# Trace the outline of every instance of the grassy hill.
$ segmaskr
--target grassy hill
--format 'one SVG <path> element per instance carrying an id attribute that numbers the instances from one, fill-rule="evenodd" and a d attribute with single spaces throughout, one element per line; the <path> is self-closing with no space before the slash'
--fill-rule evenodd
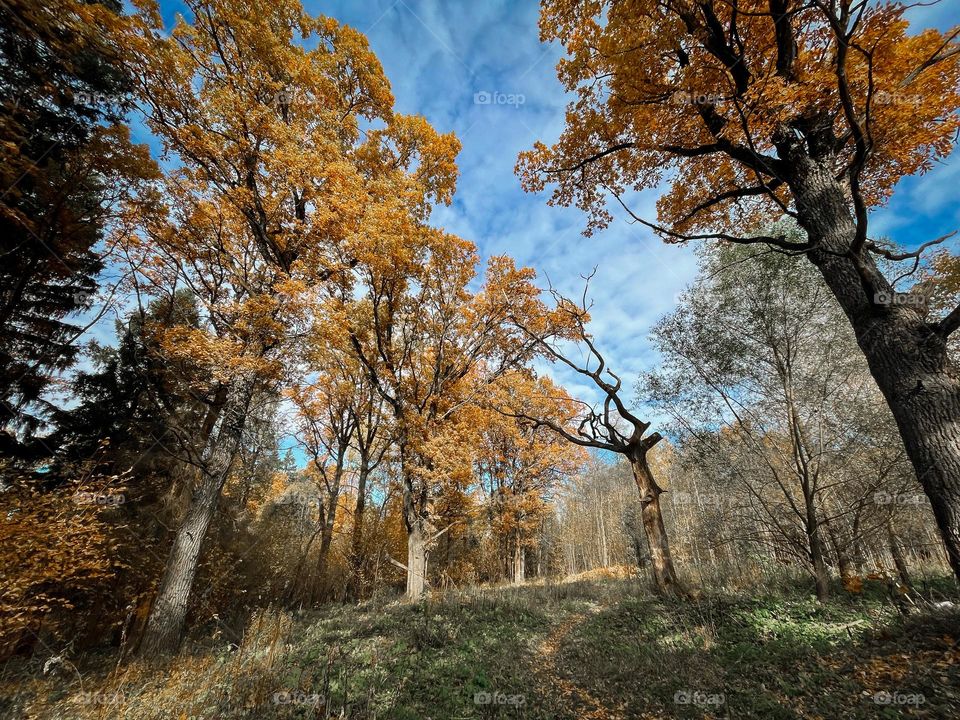
<path id="1" fill-rule="evenodd" d="M 48 718 L 376 718 L 395 720 L 494 718 L 756 718 L 766 720 L 797 718 L 960 717 L 960 612 L 955 608 L 916 610 L 904 617 L 879 583 L 854 596 L 839 590 L 835 600 L 821 607 L 802 588 L 758 596 L 706 593 L 696 602 L 656 600 L 638 581 L 609 579 L 448 593 L 420 604 L 380 600 L 357 606 L 332 605 L 297 616 L 267 610 L 251 619 L 239 648 L 213 639 L 165 665 L 118 664 L 115 655 L 90 656 L 42 669 L 43 659 L 4 670 L 0 716 Z M 939 592 L 951 593 L 947 582 Z"/>

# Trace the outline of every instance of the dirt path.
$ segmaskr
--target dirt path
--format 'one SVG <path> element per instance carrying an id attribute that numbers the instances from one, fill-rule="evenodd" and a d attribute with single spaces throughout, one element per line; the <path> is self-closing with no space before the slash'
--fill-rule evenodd
<path id="1" fill-rule="evenodd" d="M 540 663 L 535 670 L 537 677 L 546 691 L 559 699 L 565 708 L 573 711 L 578 720 L 621 720 L 625 717 L 623 707 L 612 709 L 585 689 L 564 676 L 556 658 L 564 642 L 571 630 L 582 623 L 592 613 L 584 612 L 571 615 L 549 633 L 540 646 Z"/>

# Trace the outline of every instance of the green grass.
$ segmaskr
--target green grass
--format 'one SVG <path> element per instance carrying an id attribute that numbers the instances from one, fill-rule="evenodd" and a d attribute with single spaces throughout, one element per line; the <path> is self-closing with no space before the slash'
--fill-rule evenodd
<path id="1" fill-rule="evenodd" d="M 77 702 L 78 680 L 32 679 L 15 690 L 17 701 L 7 709 L 36 717 L 98 717 L 279 718 L 333 717 L 452 720 L 474 718 L 754 718 L 766 720 L 809 718 L 960 717 L 960 612 L 920 611 L 903 618 L 880 590 L 870 587 L 860 596 L 841 594 L 822 606 L 800 589 L 761 597 L 707 593 L 697 602 L 665 601 L 652 597 L 637 581 L 606 581 L 456 592 L 417 605 L 400 602 L 325 607 L 294 619 L 273 614 L 238 652 L 217 651 L 186 657 L 161 669 L 138 666 L 116 673 L 109 658 L 78 665 L 87 691 L 122 692 L 123 702 L 97 709 Z M 501 702 L 476 703 L 487 695 Z"/>

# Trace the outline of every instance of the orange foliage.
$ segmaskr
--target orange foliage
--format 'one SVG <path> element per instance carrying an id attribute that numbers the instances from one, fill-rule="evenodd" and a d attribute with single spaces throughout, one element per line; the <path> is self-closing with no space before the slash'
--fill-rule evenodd
<path id="1" fill-rule="evenodd" d="M 121 561 L 124 534 L 110 515 L 125 497 L 119 489 L 101 481 L 84 483 L 70 483 L 54 491 L 42 492 L 11 488 L 0 494 L 0 513 L 5 518 L 0 527 L 0 657 L 6 656 L 22 645 L 27 648 L 43 642 L 66 642 L 83 628 L 77 626 L 77 613 L 89 613 L 104 588 L 124 566 Z"/>
<path id="2" fill-rule="evenodd" d="M 481 429 L 480 443 L 476 455 L 476 470 L 479 482 L 485 487 L 493 510 L 492 525 L 494 532 L 501 537 L 513 539 L 525 548 L 536 545 L 536 532 L 549 508 L 549 496 L 561 481 L 581 469 L 587 458 L 586 450 L 562 438 L 549 428 L 509 415 L 513 413 L 539 418 L 549 418 L 562 425 L 577 415 L 578 409 L 563 390 L 546 378 L 536 378 L 525 372 L 512 372 L 504 375 L 490 388 L 489 406 L 475 422 Z"/>
<path id="3" fill-rule="evenodd" d="M 288 368 L 281 356 L 291 330 L 306 321 L 318 293 L 328 285 L 350 286 L 349 269 L 361 262 L 376 263 L 381 243 L 389 242 L 391 233 L 426 216 L 429 201 L 449 202 L 456 176 L 454 158 L 460 146 L 452 135 L 438 135 L 422 118 L 394 115 L 389 84 L 364 35 L 327 17 L 310 17 L 296 0 L 195 0 L 187 3 L 194 17 L 165 30 L 154 0 L 139 0 L 139 13 L 113 32 L 126 49 L 148 124 L 177 164 L 152 193 L 143 193 L 127 207 L 118 238 L 138 268 L 133 280 L 138 289 L 159 294 L 186 284 L 199 297 L 206 321 L 202 327 L 167 333 L 163 346 L 168 354 L 207 368 L 221 382 L 238 374 L 279 379 Z M 361 124 L 374 126 L 363 134 Z"/>
<path id="4" fill-rule="evenodd" d="M 567 110 L 565 132 L 552 148 L 540 143 L 520 156 L 518 167 L 526 189 L 536 191 L 556 181 L 551 203 L 579 206 L 590 213 L 590 230 L 605 226 L 611 216 L 604 206 L 604 190 L 617 194 L 654 187 L 668 179 L 672 184 L 657 206 L 661 223 L 677 233 L 728 228 L 738 231 L 778 216 L 790 205 L 789 181 L 779 169 L 781 140 L 796 133 L 808 142 L 810 156 L 830 162 L 838 177 L 865 158 L 859 184 L 866 207 L 884 203 L 901 177 L 926 170 L 951 151 L 960 123 L 960 55 L 949 41 L 957 35 L 929 29 L 909 35 L 903 6 L 896 3 L 807 3 L 800 0 L 706 0 L 637 0 L 633 2 L 546 0 L 539 25 L 543 41 L 560 41 L 568 51 L 557 70 L 565 88 L 578 94 Z"/>

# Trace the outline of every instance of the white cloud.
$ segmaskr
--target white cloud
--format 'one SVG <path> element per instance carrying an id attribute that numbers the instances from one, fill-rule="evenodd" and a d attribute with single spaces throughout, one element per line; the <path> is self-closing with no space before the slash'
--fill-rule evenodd
<path id="1" fill-rule="evenodd" d="M 340 0 L 336 2 L 305 2 L 308 12 L 332 16 L 365 33 L 391 81 L 398 112 L 423 114 L 440 132 L 455 131 L 464 143 L 459 162 L 461 177 L 454 205 L 436 209 L 433 222 L 477 243 L 483 256 L 505 253 L 534 268 L 564 293 L 580 293 L 583 276 L 597 268 L 591 284 L 593 330 L 598 344 L 631 391 L 636 376 L 658 360 L 647 336 L 657 318 L 674 308 L 676 295 L 694 277 L 696 265 L 692 247 L 666 246 L 643 227 L 629 224 L 621 211 L 610 228 L 588 239 L 581 235 L 586 218 L 578 210 L 547 207 L 545 195 L 524 194 L 513 171 L 517 154 L 539 139 L 550 143 L 561 133 L 567 99 L 553 71 L 561 49 L 538 42 L 538 4 L 498 0 L 470 3 L 452 3 L 439 0 Z M 957 162 L 934 169 L 921 185 L 906 180 L 891 206 L 875 213 L 872 228 L 908 243 L 927 239 L 929 229 L 960 222 L 955 190 L 960 166 Z M 907 14 L 916 25 L 945 27 L 956 20 L 954 0 L 929 7 L 912 8 Z M 575 394 L 596 400 L 596 392 L 570 371 L 551 365 L 547 371 Z M 522 105 L 475 104 L 473 94 L 483 91 L 523 95 Z M 655 191 L 628 199 L 641 217 L 654 218 Z"/>

